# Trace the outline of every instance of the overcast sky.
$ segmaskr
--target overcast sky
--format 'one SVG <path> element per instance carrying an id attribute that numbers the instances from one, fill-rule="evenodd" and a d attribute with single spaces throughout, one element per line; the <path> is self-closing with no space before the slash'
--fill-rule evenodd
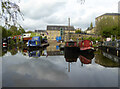
<path id="1" fill-rule="evenodd" d="M 24 15 L 24 21 L 20 21 L 24 29 L 25 28 L 27 30 L 33 30 L 37 29 L 42 30 L 46 30 L 47 25 L 68 25 L 68 19 L 70 16 L 71 20 L 71 25 L 75 27 L 76 28 L 82 28 L 82 30 L 85 30 L 89 26 L 92 21 L 95 26 L 95 19 L 96 17 L 101 15 L 105 13 L 117 13 L 118 11 L 118 3 L 120 0 L 85 0 L 85 3 L 83 4 L 81 4 L 80 0 L 21 0 L 19 4 L 20 4 L 20 6 L 21 10 Z"/>

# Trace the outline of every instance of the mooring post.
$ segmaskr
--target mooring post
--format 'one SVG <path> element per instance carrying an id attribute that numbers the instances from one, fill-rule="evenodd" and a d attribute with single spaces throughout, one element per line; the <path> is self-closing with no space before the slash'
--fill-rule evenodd
<path id="1" fill-rule="evenodd" d="M 109 48 L 107 48 L 107 52 L 109 52 Z"/>
<path id="2" fill-rule="evenodd" d="M 119 56 L 119 51 L 117 49 L 117 56 Z"/>

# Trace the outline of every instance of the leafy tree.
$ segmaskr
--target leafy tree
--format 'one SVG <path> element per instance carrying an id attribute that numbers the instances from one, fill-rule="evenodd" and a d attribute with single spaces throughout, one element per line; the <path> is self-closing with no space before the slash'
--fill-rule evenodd
<path id="1" fill-rule="evenodd" d="M 7 37 L 7 33 L 8 35 L 7 30 L 7 29 L 3 27 L 2 28 L 2 36 L 3 38 Z"/>
<path id="2" fill-rule="evenodd" d="M 33 33 L 33 31 L 28 31 L 25 33 Z"/>
<path id="3" fill-rule="evenodd" d="M 17 33 L 17 27 L 15 26 L 11 26 L 10 31 L 12 32 L 12 36 L 17 35 L 18 31 Z"/>
<path id="4" fill-rule="evenodd" d="M 19 30 L 21 34 L 26 32 L 25 31 L 25 30 L 21 27 L 20 26 Z"/>
<path id="5" fill-rule="evenodd" d="M 79 30 L 76 30 L 75 33 L 81 33 L 82 32 L 80 28 Z"/>
<path id="6" fill-rule="evenodd" d="M 5 25 L 10 26 L 12 26 L 9 24 L 14 24 L 14 26 L 17 25 L 19 25 L 17 21 L 19 16 L 20 17 L 23 19 L 23 15 L 20 10 L 20 8 L 16 3 L 11 0 L 0 0 L 1 11 L 0 12 L 0 17 L 2 17 L 2 21 L 3 20 Z"/>
<path id="7" fill-rule="evenodd" d="M 8 37 L 11 36 L 12 36 L 12 30 L 11 32 L 9 28 L 8 31 Z"/>
<path id="8" fill-rule="evenodd" d="M 120 35 L 120 31 L 119 33 L 120 29 L 118 25 L 119 25 L 118 18 L 119 20 L 120 16 L 116 16 L 114 20 L 113 17 L 108 16 L 108 17 L 102 19 L 98 22 L 96 23 L 97 27 L 96 30 L 97 34 L 98 34 L 105 38 L 107 37 L 111 37 L 109 36 L 113 35 L 116 36 L 114 35 L 119 36 Z"/>
<path id="9" fill-rule="evenodd" d="M 90 28 L 93 28 L 93 23 L 91 21 Z"/>

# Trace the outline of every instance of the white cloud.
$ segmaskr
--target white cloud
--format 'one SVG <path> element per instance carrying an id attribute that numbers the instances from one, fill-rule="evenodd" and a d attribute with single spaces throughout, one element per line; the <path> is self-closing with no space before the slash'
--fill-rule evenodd
<path id="1" fill-rule="evenodd" d="M 32 30 L 38 29 L 42 29 L 45 30 L 47 25 L 50 24 L 48 25 L 53 24 L 51 25 L 58 24 L 67 25 L 68 23 L 68 17 L 72 18 L 71 19 L 71 25 L 82 28 L 84 31 L 92 21 L 95 26 L 95 19 L 96 17 L 101 15 L 105 13 L 117 13 L 118 11 L 118 1 L 120 0 L 85 0 L 85 3 L 81 5 L 82 4 L 78 2 L 78 0 L 44 0 L 21 0 L 20 6 L 21 8 L 21 10 L 24 14 L 24 19 L 26 20 L 21 23 L 26 30 L 26 28 Z"/>

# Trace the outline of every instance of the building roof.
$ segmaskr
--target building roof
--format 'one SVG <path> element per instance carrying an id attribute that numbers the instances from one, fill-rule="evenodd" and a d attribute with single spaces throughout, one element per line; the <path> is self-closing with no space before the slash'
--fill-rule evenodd
<path id="1" fill-rule="evenodd" d="M 46 32 L 46 30 L 35 30 L 35 32 Z"/>
<path id="2" fill-rule="evenodd" d="M 115 16 L 115 15 L 118 16 L 119 15 L 120 17 L 120 13 L 106 13 L 97 17 L 96 18 L 96 19 L 102 16 L 108 15 Z"/>
<path id="3" fill-rule="evenodd" d="M 74 30 L 76 29 L 72 26 L 68 27 L 69 26 L 60 26 L 48 25 L 47 28 L 47 30 L 61 30 L 59 29 L 68 30 Z"/>

